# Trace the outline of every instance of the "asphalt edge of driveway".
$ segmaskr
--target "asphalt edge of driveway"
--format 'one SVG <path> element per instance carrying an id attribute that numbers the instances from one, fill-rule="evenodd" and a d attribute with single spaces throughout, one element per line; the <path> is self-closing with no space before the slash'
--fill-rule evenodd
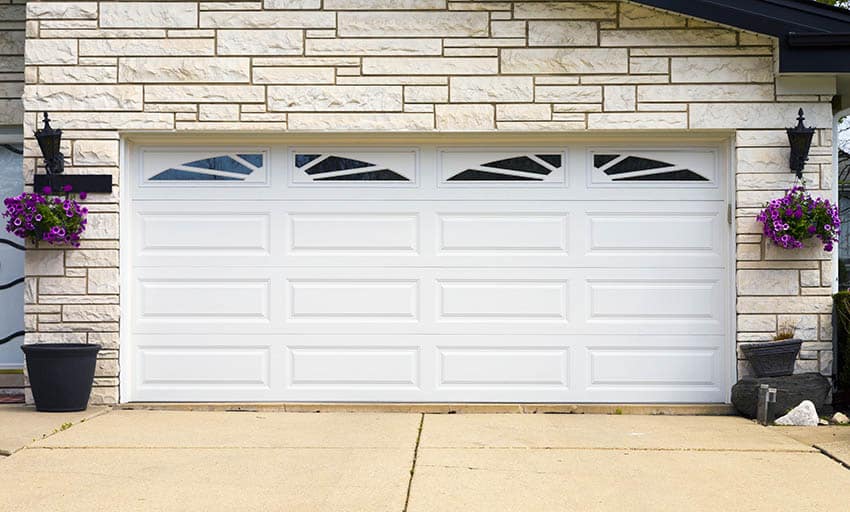
<path id="1" fill-rule="evenodd" d="M 65 422 L 59 424 L 51 430 L 47 432 L 42 432 L 39 437 L 34 437 L 20 446 L 13 446 L 9 448 L 4 448 L 0 447 L 0 460 L 10 456 L 20 451 L 34 443 L 40 440 L 48 438 L 70 428 L 111 412 L 114 408 L 108 407 L 92 407 L 88 409 L 92 412 L 75 421 Z M 55 413 L 43 412 L 37 412 L 33 406 L 24 406 L 31 409 L 32 414 L 40 414 L 49 415 Z M 58 417 L 57 421 L 61 421 L 62 417 Z"/>

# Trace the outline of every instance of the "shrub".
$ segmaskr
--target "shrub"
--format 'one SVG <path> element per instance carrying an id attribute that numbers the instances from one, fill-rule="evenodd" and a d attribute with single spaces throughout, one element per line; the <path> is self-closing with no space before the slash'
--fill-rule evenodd
<path id="1" fill-rule="evenodd" d="M 850 300 L 850 291 L 837 292 L 833 297 L 834 301 L 834 310 L 840 325 L 839 335 L 836 336 L 837 342 L 837 359 L 836 364 L 838 388 L 850 390 L 850 338 Z"/>

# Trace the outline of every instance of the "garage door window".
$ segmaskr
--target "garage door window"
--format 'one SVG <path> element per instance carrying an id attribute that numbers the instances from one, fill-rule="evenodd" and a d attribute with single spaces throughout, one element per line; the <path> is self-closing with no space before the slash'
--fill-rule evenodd
<path id="1" fill-rule="evenodd" d="M 593 182 L 598 183 L 639 182 L 661 182 L 678 183 L 683 185 L 706 184 L 712 185 L 716 165 L 714 152 L 680 154 L 675 152 L 638 152 L 619 150 L 593 152 L 592 156 L 593 174 Z"/>
<path id="2" fill-rule="evenodd" d="M 535 151 L 519 151 L 505 152 L 496 148 L 488 148 L 476 151 L 445 150 L 441 152 L 441 160 L 443 181 L 449 185 L 467 182 L 496 184 L 502 182 L 514 187 L 518 182 L 564 183 L 565 153 L 542 149 Z"/>
<path id="3" fill-rule="evenodd" d="M 262 152 L 241 151 L 228 154 L 215 154 L 196 152 L 175 153 L 165 152 L 150 156 L 144 177 L 146 182 L 152 184 L 172 184 L 176 182 L 187 182 L 191 184 L 201 182 L 252 182 L 265 181 L 265 171 L 266 155 Z"/>
<path id="4" fill-rule="evenodd" d="M 417 155 L 415 151 L 354 151 L 342 149 L 332 150 L 321 148 L 321 150 L 310 149 L 293 151 L 292 158 L 294 166 L 293 178 L 296 183 L 327 182 L 381 182 L 412 183 L 416 181 Z"/>

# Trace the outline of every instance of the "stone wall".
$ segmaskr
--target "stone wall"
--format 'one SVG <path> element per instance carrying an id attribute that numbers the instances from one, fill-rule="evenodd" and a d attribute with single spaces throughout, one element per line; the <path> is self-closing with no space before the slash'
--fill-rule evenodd
<path id="1" fill-rule="evenodd" d="M 397 131 L 447 131 L 722 130 L 734 135 L 737 191 L 738 341 L 770 339 L 778 324 L 792 322 L 806 340 L 797 369 L 830 373 L 830 260 L 818 251 L 786 253 L 764 244 L 754 217 L 758 206 L 790 185 L 784 127 L 792 124 L 798 108 L 804 107 L 811 123 L 820 127 L 805 174 L 813 189 L 831 187 L 831 87 L 822 80 L 790 81 L 774 77 L 774 40 L 618 1 L 282 0 L 184 2 L 30 2 L 27 9 L 26 124 L 30 134 L 39 111 L 48 110 L 64 131 L 68 173 L 111 173 L 119 186 L 119 142 L 121 130 L 173 130 L 179 134 L 207 130 L 275 131 L 348 130 Z M 63 251 L 39 247 L 28 253 L 27 342 L 64 340 L 103 343 L 94 401 L 118 401 L 118 189 L 109 197 L 91 197 L 90 229 L 80 250 Z M 33 140 L 28 138 L 26 173 L 30 184 L 38 152 Z"/>

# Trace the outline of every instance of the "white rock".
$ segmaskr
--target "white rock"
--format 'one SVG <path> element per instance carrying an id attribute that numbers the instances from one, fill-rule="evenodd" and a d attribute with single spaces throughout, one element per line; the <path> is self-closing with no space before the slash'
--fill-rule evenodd
<path id="1" fill-rule="evenodd" d="M 250 59 L 246 57 L 163 57 L 159 58 L 143 57 L 129 57 L 120 59 L 119 70 L 119 75 L 122 82 L 143 82 L 150 83 L 160 82 L 164 83 L 173 82 L 187 83 L 196 82 L 200 83 L 221 82 L 250 82 Z"/>
<path id="2" fill-rule="evenodd" d="M 190 2 L 103 2 L 100 7 L 100 26 L 106 28 L 135 28 L 139 27 L 188 28 L 196 27 L 198 21 L 197 4 Z"/>
<path id="3" fill-rule="evenodd" d="M 429 12 L 421 11 L 419 12 L 342 12 L 337 14 L 339 22 L 338 32 L 340 36 L 389 36 L 412 37 L 418 36 L 463 37 L 484 37 L 489 35 L 489 15 L 484 12 Z"/>
<path id="4" fill-rule="evenodd" d="M 850 418 L 846 415 L 840 412 L 836 412 L 832 417 L 832 422 L 835 423 L 844 425 L 849 424 L 850 424 Z"/>
<path id="5" fill-rule="evenodd" d="M 326 86 L 295 86 L 269 86 L 268 91 L 268 105 L 270 110 L 277 111 L 300 111 L 304 112 L 325 111 L 400 111 L 402 107 L 402 86 L 356 86 L 352 85 Z"/>
<path id="6" fill-rule="evenodd" d="M 787 414 L 774 421 L 777 425 L 790 426 L 817 426 L 819 422 L 819 418 L 814 404 L 810 400 L 805 400 Z"/>

